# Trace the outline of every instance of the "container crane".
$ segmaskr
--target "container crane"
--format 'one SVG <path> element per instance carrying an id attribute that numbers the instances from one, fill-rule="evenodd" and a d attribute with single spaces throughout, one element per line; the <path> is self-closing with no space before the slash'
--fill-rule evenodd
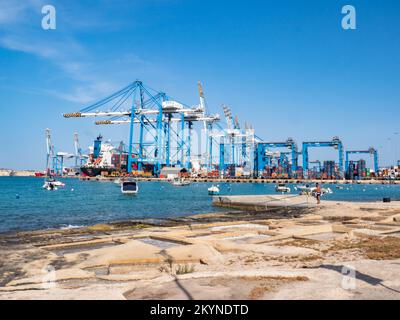
<path id="1" fill-rule="evenodd" d="M 309 164 L 316 164 L 318 167 L 319 172 L 323 171 L 322 170 L 322 165 L 320 160 L 317 160 L 313 161 L 309 161 Z"/>
<path id="2" fill-rule="evenodd" d="M 220 120 L 219 114 L 217 114 L 212 117 L 206 117 L 207 111 L 208 113 L 203 87 L 200 81 L 198 83 L 198 88 L 200 100 L 200 108 L 203 112 L 203 120 L 206 143 L 205 152 L 204 160 L 205 158 L 205 164 L 208 172 L 212 171 L 213 153 L 213 138 L 212 134 L 213 128 L 214 123 Z"/>
<path id="3" fill-rule="evenodd" d="M 128 157 L 128 173 L 132 173 L 132 164 L 137 162 L 139 171 L 144 163 L 154 164 L 154 173 L 159 174 L 162 164 L 171 165 L 171 142 L 176 142 L 177 152 L 173 157 L 180 157 L 176 164 L 183 166 L 186 155 L 186 167 L 190 166 L 191 133 L 194 122 L 219 121 L 219 116 L 206 115 L 203 106 L 205 102 L 201 99 L 200 106 L 188 107 L 172 99 L 162 92 L 158 92 L 146 86 L 140 81 L 136 81 L 126 87 L 78 112 L 64 114 L 65 118 L 107 117 L 111 119 L 95 121 L 97 125 L 130 124 L 129 134 Z M 139 142 L 134 142 L 134 133 L 136 125 L 139 125 Z M 152 141 L 143 141 L 145 132 Z M 177 124 L 176 132 L 172 127 L 173 122 Z M 125 108 L 130 99 L 132 102 L 129 108 Z M 176 133 L 176 139 L 172 137 L 171 132 Z M 186 123 L 188 128 L 188 135 L 185 129 Z M 102 111 L 107 107 L 108 111 Z"/>
<path id="4" fill-rule="evenodd" d="M 244 130 L 240 127 L 238 116 L 233 117 L 231 109 L 225 105 L 222 105 L 226 121 L 227 127 L 226 129 L 222 129 L 225 134 L 218 134 L 213 137 L 220 137 L 220 142 L 219 146 L 220 152 L 220 156 L 219 167 L 221 176 L 223 176 L 229 163 L 231 168 L 230 173 L 232 176 L 236 175 L 236 166 L 239 165 L 243 166 L 243 169 L 249 169 L 249 174 L 251 171 L 251 167 L 254 163 L 254 149 L 255 143 L 259 140 L 255 135 L 254 129 L 250 126 L 246 124 Z M 226 145 L 230 146 L 230 150 L 227 149 Z M 226 162 L 227 159 L 228 165 Z"/>
<path id="5" fill-rule="evenodd" d="M 267 164 L 268 160 L 266 155 L 269 149 L 278 148 L 288 148 L 291 152 L 291 172 L 289 176 L 291 179 L 295 173 L 298 169 L 298 148 L 296 142 L 292 138 L 288 138 L 288 140 L 284 142 L 257 142 L 257 151 L 255 159 L 254 172 L 255 177 L 258 177 L 264 169 Z"/>
<path id="6" fill-rule="evenodd" d="M 51 136 L 51 131 L 50 129 L 46 129 L 45 131 L 46 141 L 47 157 L 46 162 L 46 176 L 51 176 L 52 160 L 53 162 L 54 154 L 54 146 L 52 145 Z"/>
<path id="7" fill-rule="evenodd" d="M 71 159 L 75 158 L 75 156 L 66 152 L 58 152 L 54 157 L 53 168 L 54 166 L 54 172 L 59 175 L 62 176 L 64 175 L 64 167 L 65 159 Z"/>
<path id="8" fill-rule="evenodd" d="M 349 156 L 353 154 L 368 154 L 372 156 L 373 156 L 374 162 L 374 168 L 375 174 L 378 174 L 379 170 L 379 163 L 378 152 L 375 148 L 371 147 L 367 150 L 364 150 L 348 151 L 345 152 L 346 156 L 345 161 L 345 171 L 347 174 L 349 167 Z"/>
<path id="9" fill-rule="evenodd" d="M 337 150 L 338 150 L 339 166 L 339 173 L 342 178 L 344 176 L 343 165 L 343 146 L 342 141 L 338 138 L 340 137 L 333 137 L 332 141 L 312 142 L 303 142 L 302 147 L 303 169 L 303 174 L 305 178 L 308 178 L 309 162 L 309 148 L 312 147 L 332 147 Z"/>
<path id="10" fill-rule="evenodd" d="M 225 160 L 226 152 L 225 148 L 226 144 L 229 144 L 231 148 L 229 158 L 229 162 L 231 166 L 231 175 L 234 176 L 235 174 L 235 167 L 236 163 L 235 154 L 236 149 L 235 146 L 235 138 L 239 136 L 240 134 L 238 122 L 238 119 L 233 117 L 231 109 L 227 105 L 222 105 L 223 110 L 226 121 L 227 127 L 225 131 L 225 135 L 221 136 L 220 146 L 220 164 L 219 166 L 221 174 L 223 176 L 226 169 L 226 164 Z"/>
<path id="11" fill-rule="evenodd" d="M 74 147 L 75 155 L 74 153 L 75 160 L 75 164 L 76 170 L 79 170 L 82 165 L 84 164 L 85 160 L 85 159 L 89 158 L 87 156 L 83 155 L 82 150 L 80 146 L 78 133 L 74 133 Z"/>

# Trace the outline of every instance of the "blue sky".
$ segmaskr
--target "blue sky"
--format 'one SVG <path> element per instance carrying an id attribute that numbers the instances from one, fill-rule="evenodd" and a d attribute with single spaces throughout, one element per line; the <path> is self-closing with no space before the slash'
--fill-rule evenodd
<path id="1" fill-rule="evenodd" d="M 87 147 L 99 132 L 113 141 L 127 138 L 127 127 L 100 128 L 93 125 L 92 119 L 74 121 L 62 118 L 61 113 L 78 110 L 137 79 L 189 104 L 198 104 L 196 83 L 200 79 L 204 84 L 208 105 L 212 111 L 221 113 L 220 104 L 226 103 L 240 119 L 251 123 L 259 136 L 269 141 L 286 140 L 290 135 L 298 142 L 309 140 L 326 140 L 339 135 L 348 149 L 366 149 L 372 145 L 379 149 L 382 164 L 394 163 L 400 156 L 400 130 L 399 120 L 400 80 L 400 3 L 394 0 L 344 1 L 335 0 L 227 1 L 156 0 L 136 1 L 106 1 L 0 0 L 0 82 L 1 136 L 0 167 L 43 169 L 45 155 L 44 128 L 51 127 L 56 150 L 73 151 L 72 133 L 78 130 L 83 146 Z M 57 30 L 44 31 L 41 27 L 41 9 L 44 4 L 53 4 L 57 11 Z M 341 25 L 341 7 L 350 3 L 357 9 L 357 30 L 342 30 Z M 333 151 L 312 150 L 311 159 L 324 160 L 336 156 Z"/>

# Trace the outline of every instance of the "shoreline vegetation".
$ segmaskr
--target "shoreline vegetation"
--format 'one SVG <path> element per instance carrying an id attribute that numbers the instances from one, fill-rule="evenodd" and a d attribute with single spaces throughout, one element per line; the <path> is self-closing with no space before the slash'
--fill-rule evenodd
<path id="1" fill-rule="evenodd" d="M 323 201 L 322 206 L 296 207 L 279 206 L 258 211 L 233 210 L 159 221 L 128 221 L 108 223 L 81 228 L 17 232 L 0 235 L 0 299 L 206 299 L 210 300 L 227 299 L 400 299 L 400 202 L 384 203 L 356 203 L 332 201 Z M 346 279 L 352 269 L 357 277 Z M 233 290 L 240 285 L 241 291 Z"/>

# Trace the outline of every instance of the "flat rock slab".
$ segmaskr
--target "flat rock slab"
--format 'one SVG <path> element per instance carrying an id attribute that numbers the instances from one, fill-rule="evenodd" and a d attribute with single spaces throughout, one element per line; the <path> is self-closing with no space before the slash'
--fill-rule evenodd
<path id="1" fill-rule="evenodd" d="M 203 244 L 197 244 L 185 246 L 175 247 L 170 248 L 165 250 L 165 254 L 166 258 L 171 260 L 176 263 L 200 263 L 213 264 L 222 262 L 222 255 L 215 249 L 210 245 L 201 243 Z"/>
<path id="2" fill-rule="evenodd" d="M 51 269 L 43 270 L 41 275 L 36 276 L 12 281 L 8 283 L 5 289 L 9 290 L 11 287 L 15 286 L 28 285 L 32 285 L 41 284 L 43 288 L 51 287 L 55 283 L 59 281 L 74 280 L 81 280 L 93 278 L 95 274 L 79 269 L 74 268 L 72 269 L 65 269 L 56 271 Z"/>
<path id="3" fill-rule="evenodd" d="M 270 208 L 290 207 L 295 208 L 299 208 L 316 207 L 316 201 L 313 197 L 296 195 L 239 195 L 237 196 L 217 196 L 213 197 L 213 205 L 216 206 L 231 208 L 246 210 L 266 210 Z"/>
<path id="4" fill-rule="evenodd" d="M 290 246 L 281 247 L 263 244 L 238 244 L 228 240 L 223 241 L 214 244 L 217 250 L 221 252 L 238 252 L 236 253 L 245 252 L 249 252 L 260 253 L 272 256 L 305 256 L 318 254 L 318 252 L 312 249 Z"/>
<path id="5" fill-rule="evenodd" d="M 79 260 L 79 255 L 88 255 L 85 261 L 81 263 L 80 268 L 92 268 L 104 266 L 132 264 L 159 263 L 163 262 L 163 257 L 159 254 L 160 248 L 136 240 L 132 240 L 124 244 L 111 247 L 94 250 L 67 255 L 66 258 L 70 261 Z"/>
<path id="6" fill-rule="evenodd" d="M 307 278 L 293 277 L 271 276 L 250 276 L 236 277 L 228 275 L 224 276 L 198 277 L 185 278 L 177 278 L 172 281 L 154 284 L 150 290 L 145 286 L 136 287 L 123 295 L 129 300 L 145 299 L 148 300 L 209 300 L 235 300 L 260 299 L 264 292 L 273 291 L 277 288 L 288 283 L 300 281 L 307 281 Z"/>

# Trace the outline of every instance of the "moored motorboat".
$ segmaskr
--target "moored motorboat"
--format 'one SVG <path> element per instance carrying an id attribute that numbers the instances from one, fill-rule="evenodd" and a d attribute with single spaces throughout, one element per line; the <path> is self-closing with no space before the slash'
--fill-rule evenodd
<path id="1" fill-rule="evenodd" d="M 315 196 L 317 188 L 315 187 L 311 187 L 308 185 L 304 186 L 298 186 L 297 189 L 298 190 L 300 191 L 300 195 L 310 195 Z M 332 194 L 333 192 L 331 188 L 321 188 L 321 195 Z"/>
<path id="2" fill-rule="evenodd" d="M 296 190 L 299 190 L 301 192 L 311 192 L 312 187 L 311 187 L 307 184 L 308 185 L 304 185 L 298 186 L 297 185 Z"/>
<path id="3" fill-rule="evenodd" d="M 58 187 L 65 187 L 65 183 L 58 181 L 53 178 L 47 178 L 44 183 L 43 187 L 42 188 L 47 190 L 50 191 L 58 190 Z"/>
<path id="4" fill-rule="evenodd" d="M 291 189 L 284 184 L 278 184 L 275 189 L 276 192 L 285 193 L 290 193 L 291 191 Z"/>
<path id="5" fill-rule="evenodd" d="M 183 179 L 185 178 L 174 178 L 172 182 L 172 185 L 177 186 L 186 186 L 190 185 L 190 181 L 188 180 Z"/>
<path id="6" fill-rule="evenodd" d="M 130 195 L 134 195 L 138 193 L 139 189 L 138 183 L 135 181 L 122 181 L 121 184 L 121 192 L 124 194 Z"/>
<path id="7" fill-rule="evenodd" d="M 215 185 L 211 186 L 212 187 L 208 188 L 208 191 L 209 195 L 218 195 L 220 192 L 219 186 L 213 186 Z"/>
<path id="8" fill-rule="evenodd" d="M 323 188 L 321 189 L 322 195 L 328 194 L 332 194 L 333 192 L 331 188 Z"/>

